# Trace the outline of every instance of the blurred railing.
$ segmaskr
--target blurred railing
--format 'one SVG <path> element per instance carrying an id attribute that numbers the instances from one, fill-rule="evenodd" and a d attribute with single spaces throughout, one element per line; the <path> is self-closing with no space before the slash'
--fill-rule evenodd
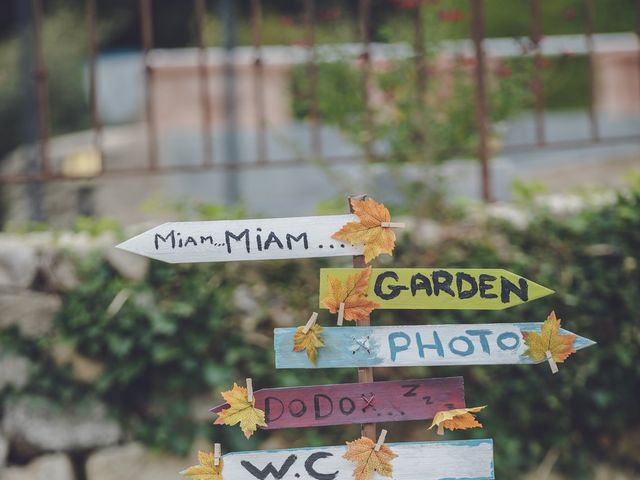
<path id="1" fill-rule="evenodd" d="M 237 162 L 236 114 L 234 104 L 233 63 L 225 64 L 225 90 L 224 161 L 215 158 L 213 149 L 211 97 L 204 29 L 207 6 L 205 0 L 194 0 L 195 28 L 198 52 L 198 69 L 202 132 L 202 162 L 196 165 L 173 165 L 159 162 L 154 69 L 150 60 L 154 44 L 153 17 L 153 0 L 139 0 L 141 34 L 145 72 L 145 112 L 147 164 L 112 168 L 104 162 L 99 175 L 144 175 L 153 173 L 194 172 L 216 169 L 262 168 L 277 165 L 302 163 L 302 159 L 286 160 L 273 158 L 268 150 L 262 36 L 263 4 L 269 0 L 245 0 L 249 9 L 253 40 L 253 101 L 255 105 L 256 134 L 253 162 Z M 506 150 L 525 151 L 543 148 L 572 148 L 586 145 L 640 140 L 640 134 L 619 136 L 603 135 L 600 126 L 600 118 L 595 105 L 595 87 L 594 0 L 584 0 L 585 21 L 583 34 L 589 66 L 589 135 L 585 138 L 550 140 L 545 127 L 545 87 L 541 68 L 534 68 L 531 89 L 534 97 L 535 141 L 517 145 L 507 145 Z M 478 135 L 476 154 L 482 166 L 482 193 L 485 200 L 491 199 L 490 157 L 497 152 L 491 152 L 487 85 L 488 63 L 485 42 L 484 0 L 469 0 L 470 23 L 475 91 L 475 119 Z M 51 166 L 49 147 L 50 140 L 48 79 L 42 39 L 43 0 L 32 0 L 32 6 L 36 67 L 34 76 L 37 87 L 38 149 L 38 166 L 24 173 L 0 174 L 0 184 L 35 182 L 69 179 Z M 326 156 L 321 134 L 322 122 L 318 99 L 318 62 L 316 39 L 316 7 L 319 0 L 304 0 L 306 68 L 309 84 L 309 138 L 312 154 L 329 162 L 345 162 L 355 160 L 363 156 Z M 362 95 L 364 100 L 367 135 L 363 155 L 376 156 L 373 141 L 373 119 L 370 88 L 373 72 L 371 58 L 371 26 L 372 0 L 358 0 L 358 17 L 361 51 L 359 61 L 362 71 Z M 97 152 L 103 153 L 102 131 L 97 98 L 97 17 L 96 0 L 86 0 L 86 19 L 89 92 L 94 146 Z M 424 24 L 421 20 L 423 9 L 430 8 L 430 0 L 403 0 L 415 9 L 413 57 L 418 75 L 417 88 L 422 92 L 426 91 L 428 79 Z M 538 66 L 543 60 L 543 33 L 540 6 L 542 0 L 529 0 L 532 30 L 522 34 L 530 40 L 529 50 Z M 232 31 L 235 19 L 223 16 L 225 35 L 224 47 L 229 53 L 235 48 Z M 636 0 L 636 28 L 638 60 L 640 66 L 640 0 Z M 235 0 L 222 0 L 223 12 L 232 12 Z M 636 101 L 640 103 L 640 90 Z"/>

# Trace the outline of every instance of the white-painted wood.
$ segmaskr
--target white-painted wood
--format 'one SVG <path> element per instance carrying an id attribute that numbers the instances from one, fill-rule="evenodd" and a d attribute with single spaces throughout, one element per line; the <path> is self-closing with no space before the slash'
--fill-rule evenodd
<path id="1" fill-rule="evenodd" d="M 149 230 L 120 244 L 117 248 L 148 257 L 171 263 L 186 263 L 321 257 L 362 255 L 363 246 L 355 246 L 331 239 L 331 236 L 345 224 L 357 220 L 355 215 L 326 216 L 239 220 L 229 221 L 180 222 L 167 223 Z"/>
<path id="2" fill-rule="evenodd" d="M 394 480 L 460 480 L 464 479 L 483 480 L 494 480 L 492 440 L 470 440 L 462 441 L 387 444 L 399 456 L 392 461 Z M 354 464 L 342 458 L 346 451 L 346 445 L 326 447 L 231 453 L 223 456 L 224 464 L 223 475 L 225 479 L 238 480 L 248 480 L 261 478 L 267 480 L 279 479 L 284 480 L 353 480 Z M 382 480 L 386 479 L 374 473 L 371 480 Z M 264 476 L 259 472 L 270 472 Z"/>
<path id="3" fill-rule="evenodd" d="M 527 350 L 522 332 L 540 332 L 542 323 L 469 324 L 356 327 L 324 327 L 322 336 L 326 346 L 318 350 L 316 365 L 310 363 L 305 352 L 293 352 L 293 328 L 275 328 L 274 343 L 277 368 L 325 368 L 471 365 L 524 364 L 536 363 L 523 353 Z M 577 350 L 594 345 L 593 341 L 577 335 L 573 346 Z M 561 334 L 567 335 L 572 333 L 561 328 Z"/>

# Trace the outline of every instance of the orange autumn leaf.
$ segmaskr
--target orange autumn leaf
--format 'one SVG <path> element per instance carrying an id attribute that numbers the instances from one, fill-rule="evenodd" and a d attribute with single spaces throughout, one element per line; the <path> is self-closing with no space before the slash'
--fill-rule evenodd
<path id="1" fill-rule="evenodd" d="M 190 478 L 190 480 L 223 480 L 223 476 L 222 473 L 224 465 L 224 461 L 220 458 L 219 465 L 215 465 L 215 458 L 213 453 L 208 453 L 200 451 L 198 454 L 199 465 L 190 467 L 179 473 L 182 475 Z"/>
<path id="2" fill-rule="evenodd" d="M 391 228 L 382 226 L 382 223 L 390 222 L 390 214 L 387 208 L 383 204 L 379 203 L 372 199 L 352 199 L 351 204 L 354 212 L 357 216 L 359 221 L 355 222 L 350 222 L 343 226 L 339 231 L 332 235 L 334 239 L 347 242 L 353 245 L 363 245 L 365 260 L 367 264 L 382 253 L 392 254 L 395 244 L 396 237 L 394 232 Z"/>
<path id="3" fill-rule="evenodd" d="M 338 313 L 341 303 L 345 303 L 344 310 L 344 319 L 350 321 L 363 320 L 380 305 L 368 299 L 365 295 L 372 269 L 369 267 L 348 277 L 345 282 L 329 275 L 327 280 L 329 293 L 322 301 L 322 306 L 328 309 L 332 313 Z"/>
<path id="4" fill-rule="evenodd" d="M 355 463 L 356 466 L 353 472 L 353 477 L 357 480 L 368 480 L 375 474 L 386 477 L 392 478 L 393 472 L 391 461 L 398 456 L 387 445 L 382 445 L 379 451 L 374 450 L 376 445 L 370 438 L 362 437 L 359 439 L 351 442 L 347 442 L 347 451 L 343 457 L 347 460 Z"/>
<path id="5" fill-rule="evenodd" d="M 473 414 L 477 413 L 487 407 L 483 406 L 481 407 L 457 409 L 437 412 L 429 429 L 436 427 L 438 427 L 438 434 L 441 435 L 444 433 L 444 428 L 451 430 L 461 430 L 475 428 L 482 428 L 482 424 L 478 422 Z"/>
<path id="6" fill-rule="evenodd" d="M 528 348 L 524 353 L 536 362 L 541 362 L 547 359 L 546 352 L 550 351 L 555 362 L 560 363 L 564 362 L 570 355 L 576 351 L 573 346 L 576 338 L 575 334 L 567 334 L 563 335 L 559 333 L 560 330 L 561 320 L 557 318 L 553 310 L 542 325 L 540 333 L 532 332 L 523 332 L 524 341 Z"/>
<path id="7" fill-rule="evenodd" d="M 325 346 L 321 333 L 322 333 L 323 329 L 320 325 L 314 324 L 306 334 L 304 331 L 305 326 L 298 327 L 294 336 L 294 346 L 293 351 L 296 352 L 306 351 L 309 361 L 315 365 L 317 358 L 317 349 Z"/>
<path id="8" fill-rule="evenodd" d="M 249 402 L 247 389 L 234 383 L 233 389 L 221 393 L 230 407 L 219 412 L 214 424 L 219 425 L 233 425 L 240 424 L 240 427 L 247 439 L 256 431 L 258 426 L 266 427 L 265 414 L 263 411 L 255 407 L 255 397 Z"/>

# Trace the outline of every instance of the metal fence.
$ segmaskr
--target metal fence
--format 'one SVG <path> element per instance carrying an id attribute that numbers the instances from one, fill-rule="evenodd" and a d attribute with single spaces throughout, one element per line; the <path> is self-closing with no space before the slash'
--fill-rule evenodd
<path id="1" fill-rule="evenodd" d="M 233 67 L 231 63 L 225 66 L 226 88 L 230 90 L 225 97 L 225 161 L 214 158 L 212 133 L 211 97 L 204 31 L 204 23 L 207 10 L 206 0 L 194 0 L 195 29 L 198 51 L 198 69 L 201 112 L 203 161 L 197 165 L 169 165 L 158 162 L 158 130 L 155 110 L 154 69 L 149 59 L 154 47 L 153 0 L 138 0 L 141 21 L 140 28 L 145 66 L 145 113 L 147 157 L 145 166 L 109 168 L 108 162 L 104 163 L 100 175 L 140 175 L 175 172 L 196 172 L 214 169 L 264 168 L 274 164 L 283 165 L 284 161 L 272 158 L 268 150 L 262 42 L 263 3 L 269 0 L 247 0 L 253 37 L 253 100 L 256 109 L 255 124 L 257 130 L 253 162 L 233 162 L 235 121 Z M 601 133 L 599 115 L 595 107 L 594 76 L 595 47 L 594 42 L 594 0 L 584 0 L 583 7 L 585 12 L 584 35 L 590 75 L 589 124 L 589 137 L 558 141 L 549 140 L 545 127 L 545 84 L 540 69 L 533 69 L 532 87 L 535 109 L 535 142 L 508 146 L 512 151 L 524 151 L 542 148 L 569 148 L 601 143 L 640 140 L 640 135 L 606 136 Z M 48 79 L 42 39 L 43 0 L 31 0 L 35 69 L 34 76 L 37 87 L 38 149 L 38 166 L 25 173 L 0 174 L 0 184 L 39 182 L 67 179 L 64 175 L 51 166 L 49 148 L 50 137 Z M 469 36 L 473 44 L 475 97 L 475 119 L 478 135 L 476 154 L 482 166 L 481 173 L 482 194 L 485 200 L 491 199 L 490 157 L 497 152 L 491 152 L 487 90 L 488 62 L 485 44 L 484 0 L 469 0 L 470 24 Z M 351 161 L 353 157 L 329 157 L 324 154 L 321 131 L 322 121 L 318 100 L 318 62 L 316 37 L 317 0 L 302 0 L 304 8 L 306 64 L 309 88 L 309 130 L 311 150 L 315 156 L 331 162 Z M 102 129 L 97 99 L 97 17 L 96 0 L 85 0 L 86 18 L 89 95 L 95 150 L 102 152 Z M 362 70 L 362 93 L 366 114 L 366 127 L 370 132 L 374 129 L 369 86 L 373 74 L 371 60 L 372 0 L 358 0 L 358 20 L 361 49 L 359 65 Z M 424 24 L 421 20 L 423 8 L 434 8 L 429 0 L 405 0 L 415 11 L 413 29 L 414 40 L 412 56 L 418 78 L 417 89 L 426 91 L 428 79 Z M 535 62 L 540 62 L 544 56 L 541 46 L 543 35 L 540 0 L 530 0 L 531 31 L 522 34 L 529 38 Z M 227 17 L 222 19 L 225 29 L 224 47 L 228 52 L 234 49 L 232 12 L 237 5 L 234 0 L 221 0 Z M 637 19 L 638 59 L 640 66 L 640 0 L 636 0 Z M 370 156 L 375 154 L 371 134 L 362 154 Z M 301 158 L 288 163 L 301 163 Z"/>

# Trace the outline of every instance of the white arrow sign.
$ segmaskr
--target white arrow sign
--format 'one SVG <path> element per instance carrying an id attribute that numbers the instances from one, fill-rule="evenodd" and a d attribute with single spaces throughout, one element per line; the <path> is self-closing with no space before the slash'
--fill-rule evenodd
<path id="1" fill-rule="evenodd" d="M 229 221 L 177 222 L 164 224 L 147 231 L 120 244 L 117 248 L 148 257 L 172 263 L 216 262 L 242 260 L 259 260 L 362 255 L 363 246 L 352 246 L 331 238 L 345 223 L 357 221 L 356 215 L 335 215 L 328 216 L 235 220 Z"/>
<path id="2" fill-rule="evenodd" d="M 283 480 L 353 480 L 354 464 L 342 458 L 346 451 L 346 446 L 325 447 L 230 453 L 223 456 L 223 476 L 228 479 L 241 480 L 259 479 L 264 480 L 278 479 Z M 456 479 L 494 480 L 492 440 L 469 440 L 461 441 L 387 444 L 399 456 L 392 461 L 394 480 L 431 480 Z M 371 480 L 383 480 L 381 476 L 374 474 Z"/>
<path id="3" fill-rule="evenodd" d="M 523 353 L 527 350 L 522 332 L 540 332 L 542 323 L 523 323 L 505 324 L 430 325 L 416 326 L 334 327 L 323 328 L 322 336 L 326 346 L 318 350 L 317 361 L 315 366 L 308 360 L 306 352 L 293 352 L 293 338 L 296 328 L 275 328 L 274 344 L 276 355 L 276 368 L 306 368 L 375 367 L 478 365 L 513 364 L 529 364 L 537 363 Z M 572 346 L 576 351 L 596 344 L 587 338 L 576 336 Z M 567 335 L 572 333 L 560 328 L 560 334 Z"/>

